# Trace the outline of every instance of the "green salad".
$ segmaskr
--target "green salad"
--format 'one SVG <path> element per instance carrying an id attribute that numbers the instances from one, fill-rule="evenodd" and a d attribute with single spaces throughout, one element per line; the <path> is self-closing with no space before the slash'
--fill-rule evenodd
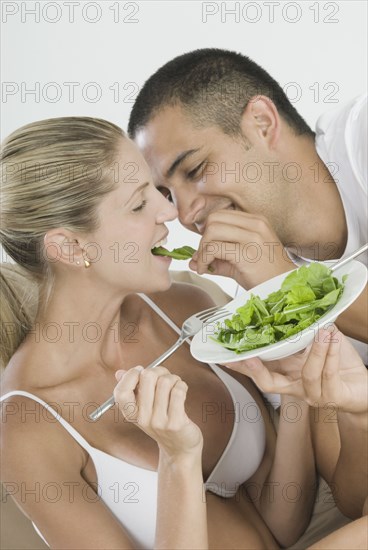
<path id="1" fill-rule="evenodd" d="M 172 251 L 168 251 L 165 247 L 160 246 L 152 248 L 152 254 L 162 256 L 167 256 L 179 260 L 186 260 L 191 258 L 196 251 L 196 250 L 189 246 L 184 246 L 180 248 L 173 249 Z"/>
<path id="2" fill-rule="evenodd" d="M 308 266 L 303 266 L 287 275 L 279 290 L 270 294 L 266 299 L 262 299 L 258 296 L 252 294 L 248 301 L 242 306 L 237 309 L 235 314 L 229 319 L 217 324 L 215 331 L 215 337 L 211 338 L 228 349 L 241 353 L 281 341 L 309 327 L 336 304 L 342 294 L 347 275 L 343 277 L 341 283 L 333 276 L 331 270 L 321 263 L 313 263 Z"/>

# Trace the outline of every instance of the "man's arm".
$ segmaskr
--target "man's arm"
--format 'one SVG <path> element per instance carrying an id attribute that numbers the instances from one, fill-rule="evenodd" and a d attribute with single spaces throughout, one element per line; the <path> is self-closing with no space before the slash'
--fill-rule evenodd
<path id="1" fill-rule="evenodd" d="M 344 526 L 336 531 L 325 537 L 311 546 L 310 546 L 305 550 L 344 550 L 348 549 L 357 550 L 365 550 L 368 546 L 368 520 L 367 515 L 349 524 Z"/>
<path id="2" fill-rule="evenodd" d="M 249 376 L 262 391 L 292 395 L 305 401 L 312 407 L 312 431 L 317 467 L 321 474 L 331 486 L 336 498 L 337 504 L 343 513 L 353 518 L 359 517 L 367 491 L 368 435 L 367 417 L 368 405 L 368 373 L 359 356 L 348 340 L 339 332 L 334 332 L 331 326 L 332 331 L 320 330 L 317 338 L 307 354 L 299 354 L 264 365 L 258 358 L 232 363 L 227 367 Z"/>
<path id="3" fill-rule="evenodd" d="M 290 396 L 284 395 L 281 398 L 280 418 L 274 459 L 269 473 L 263 486 L 260 502 L 258 508 L 264 520 L 280 544 L 287 547 L 295 543 L 308 526 L 315 498 L 316 486 L 316 474 L 309 420 L 309 408 L 306 403 Z"/>
<path id="4" fill-rule="evenodd" d="M 368 491 L 367 473 L 368 455 L 368 418 L 366 413 L 358 414 L 354 414 L 342 412 L 338 414 L 338 425 L 341 443 L 341 447 L 338 459 L 332 480 L 332 486 L 335 499 L 339 508 L 345 515 L 354 519 L 360 517 Z"/>
<path id="5" fill-rule="evenodd" d="M 350 307 L 340 315 L 336 321 L 336 324 L 341 331 L 348 336 L 366 343 L 368 343 L 368 291 L 366 286 L 364 290 Z"/>

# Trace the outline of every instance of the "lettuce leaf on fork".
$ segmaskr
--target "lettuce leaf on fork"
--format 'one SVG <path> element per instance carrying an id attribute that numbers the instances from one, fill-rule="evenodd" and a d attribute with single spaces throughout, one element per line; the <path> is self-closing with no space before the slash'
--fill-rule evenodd
<path id="1" fill-rule="evenodd" d="M 316 321 L 336 304 L 342 294 L 346 277 L 344 276 L 341 283 L 333 276 L 331 270 L 321 263 L 313 263 L 308 266 L 304 266 L 292 272 L 284 279 L 280 290 L 273 292 L 264 300 L 257 296 L 252 294 L 247 302 L 236 310 L 235 314 L 230 318 L 217 324 L 213 340 L 236 353 L 241 353 L 281 341 L 305 329 Z"/>

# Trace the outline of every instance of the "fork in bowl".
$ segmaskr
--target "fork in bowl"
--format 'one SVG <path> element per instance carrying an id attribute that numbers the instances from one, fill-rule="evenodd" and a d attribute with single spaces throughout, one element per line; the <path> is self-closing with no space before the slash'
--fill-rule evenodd
<path id="1" fill-rule="evenodd" d="M 360 255 L 368 249 L 368 243 L 365 244 L 347 256 L 336 261 L 331 265 L 329 261 L 327 265 L 330 267 L 332 272 L 346 264 L 356 257 Z M 318 262 L 317 260 L 305 258 L 300 258 L 294 254 L 289 251 L 288 252 L 291 259 L 296 266 L 299 267 L 313 263 Z"/>

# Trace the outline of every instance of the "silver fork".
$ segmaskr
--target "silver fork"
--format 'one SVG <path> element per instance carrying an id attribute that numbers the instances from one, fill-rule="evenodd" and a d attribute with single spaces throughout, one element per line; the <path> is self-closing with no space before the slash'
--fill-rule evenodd
<path id="1" fill-rule="evenodd" d="M 216 322 L 230 314 L 224 307 L 216 306 L 197 313 L 185 320 L 182 326 L 180 335 L 176 342 L 165 352 L 149 365 L 145 368 L 149 369 L 154 368 L 165 361 L 170 356 L 189 338 L 193 336 L 203 328 L 210 321 L 211 323 Z M 92 412 L 89 416 L 90 419 L 94 421 L 98 419 L 116 403 L 113 396 Z"/>

